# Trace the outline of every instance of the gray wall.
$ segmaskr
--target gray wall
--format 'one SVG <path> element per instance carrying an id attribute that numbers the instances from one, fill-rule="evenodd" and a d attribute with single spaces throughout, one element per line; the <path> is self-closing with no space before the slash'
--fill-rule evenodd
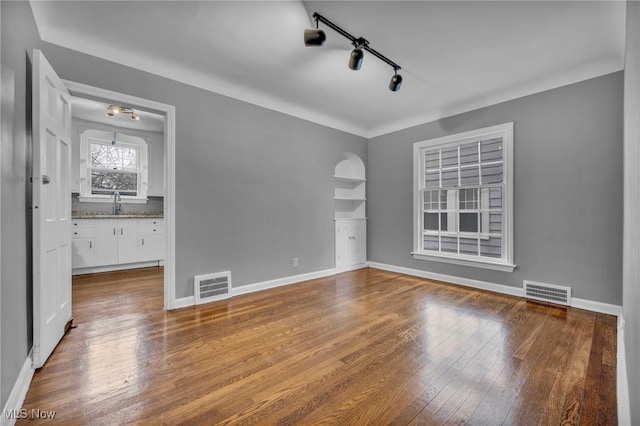
<path id="1" fill-rule="evenodd" d="M 366 163 L 367 139 L 328 128 L 127 67 L 43 42 L 43 52 L 62 78 L 173 105 L 176 111 L 176 298 L 193 295 L 193 275 L 230 270 L 234 287 L 273 279 L 322 270 L 334 267 L 333 216 L 333 171 L 336 159 L 344 151 L 356 152 Z M 293 269 L 292 258 L 299 257 L 299 266 Z"/>
<path id="2" fill-rule="evenodd" d="M 32 344 L 31 261 L 31 217 L 28 207 L 30 196 L 27 178 L 30 174 L 31 152 L 30 94 L 27 78 L 31 73 L 28 57 L 34 47 L 39 47 L 40 40 L 28 2 L 0 2 L 2 23 L 2 72 L 1 159 L 2 206 L 1 219 L 1 298 L 1 358 L 2 364 L 1 403 L 0 407 L 4 407 Z"/>
<path id="3" fill-rule="evenodd" d="M 622 106 L 623 72 L 612 74 L 507 102 L 374 138 L 369 141 L 368 206 L 368 260 L 377 262 L 518 287 L 526 280 L 572 286 L 574 297 L 619 305 L 622 301 Z M 413 242 L 412 196 L 413 180 L 412 146 L 414 142 L 475 129 L 514 121 L 515 160 L 514 169 L 514 257 L 518 268 L 512 273 L 501 272 L 413 259 L 410 254 Z"/>
<path id="4" fill-rule="evenodd" d="M 624 332 L 628 386 L 628 392 L 631 402 L 631 424 L 640 425 L 640 404 L 637 403 L 640 395 L 640 311 L 637 306 L 640 299 L 640 226 L 640 196 L 638 192 L 640 185 L 640 174 L 639 170 L 640 158 L 640 3 L 628 1 L 627 8 L 625 70 L 624 92 L 625 124 L 625 183 L 624 254 L 623 317 L 626 323 Z"/>

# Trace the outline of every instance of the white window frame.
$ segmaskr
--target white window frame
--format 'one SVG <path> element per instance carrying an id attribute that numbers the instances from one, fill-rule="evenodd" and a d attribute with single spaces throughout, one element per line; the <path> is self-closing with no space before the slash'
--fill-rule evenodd
<path id="1" fill-rule="evenodd" d="M 470 266 L 501 271 L 512 272 L 516 267 L 513 261 L 513 121 L 502 124 L 414 143 L 413 155 L 414 165 L 414 216 L 414 223 L 413 230 L 414 240 L 412 256 L 416 259 L 441 262 L 466 266 Z M 447 253 L 423 250 L 422 194 L 425 189 L 425 171 L 421 153 L 425 149 L 441 148 L 446 146 L 459 145 L 475 141 L 487 140 L 501 136 L 503 143 L 502 225 L 502 234 L 503 256 L 499 258 L 493 258 L 453 253 Z M 488 218 L 482 218 L 484 224 L 488 230 Z M 455 200 L 447 200 L 458 202 L 457 196 L 453 197 L 448 193 L 448 198 L 455 198 Z M 464 236 L 464 233 L 456 233 L 456 235 Z M 479 235 L 481 239 L 488 238 L 485 236 Z M 456 225 L 458 219 L 454 218 Z"/>
<path id="2" fill-rule="evenodd" d="M 98 202 L 109 203 L 113 202 L 113 196 L 104 194 L 91 194 L 91 171 L 90 144 L 96 142 L 106 144 L 111 144 L 114 132 L 108 132 L 91 129 L 85 131 L 81 134 L 80 147 L 80 193 L 78 199 L 81 202 Z M 137 180 L 138 186 L 136 196 L 125 195 L 121 195 L 122 203 L 147 203 L 148 179 L 148 150 L 146 141 L 140 137 L 128 135 L 117 132 L 117 145 L 127 147 L 135 147 L 138 151 L 138 176 Z"/>

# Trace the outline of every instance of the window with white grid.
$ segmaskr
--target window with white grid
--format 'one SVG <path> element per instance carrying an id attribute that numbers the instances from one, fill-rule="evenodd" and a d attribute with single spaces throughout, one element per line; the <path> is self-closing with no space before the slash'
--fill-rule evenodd
<path id="1" fill-rule="evenodd" d="M 513 247 L 512 214 L 513 122 L 496 126 L 420 142 L 414 144 L 414 258 L 510 271 L 514 268 L 512 255 Z"/>
<path id="2" fill-rule="evenodd" d="M 95 130 L 87 130 L 81 134 L 80 155 L 80 201 L 110 201 L 117 191 L 124 202 L 146 202 L 148 185 L 148 165 L 147 144 L 143 138 L 123 134 L 119 132 L 107 132 Z"/>

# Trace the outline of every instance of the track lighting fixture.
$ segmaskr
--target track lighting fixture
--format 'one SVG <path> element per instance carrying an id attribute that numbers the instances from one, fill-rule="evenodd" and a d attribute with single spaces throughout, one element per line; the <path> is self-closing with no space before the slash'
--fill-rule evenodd
<path id="1" fill-rule="evenodd" d="M 107 111 L 104 116 L 113 117 L 120 114 L 125 114 L 130 115 L 130 118 L 134 120 L 139 121 L 140 117 L 136 114 L 134 109 L 124 106 L 112 104 L 107 107 Z"/>
<path id="2" fill-rule="evenodd" d="M 392 77 L 390 81 L 389 88 L 392 91 L 396 92 L 400 90 L 400 88 L 402 81 L 402 76 L 398 74 L 397 73 L 397 69 L 396 72 Z"/>
<path id="3" fill-rule="evenodd" d="M 316 29 L 305 29 L 304 34 L 304 42 L 306 47 L 321 46 L 326 42 L 326 34 L 318 28 L 319 21 L 323 23 L 344 37 L 350 40 L 354 48 L 351 52 L 348 64 L 349 68 L 353 70 L 359 70 L 362 66 L 365 50 L 389 65 L 394 69 L 394 73 L 389 85 L 389 89 L 395 92 L 399 91 L 402 81 L 402 76 L 397 73 L 402 67 L 378 52 L 369 46 L 369 42 L 362 37 L 356 38 L 318 13 L 312 14 L 316 24 Z"/>

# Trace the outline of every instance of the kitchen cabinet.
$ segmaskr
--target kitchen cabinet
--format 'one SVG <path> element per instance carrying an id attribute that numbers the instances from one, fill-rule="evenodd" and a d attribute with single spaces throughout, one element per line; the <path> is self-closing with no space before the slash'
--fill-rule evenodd
<path id="1" fill-rule="evenodd" d="M 72 263 L 73 267 L 90 267 L 95 265 L 95 237 L 94 220 L 88 219 L 77 220 L 77 219 L 72 221 Z"/>
<path id="2" fill-rule="evenodd" d="M 100 219 L 96 221 L 96 253 L 95 266 L 132 263 L 137 261 L 137 221 L 134 219 Z"/>
<path id="3" fill-rule="evenodd" d="M 156 219 L 138 219 L 137 258 L 139 262 L 159 260 L 164 259 L 165 253 L 165 242 L 164 219 L 160 218 Z"/>
<path id="4" fill-rule="evenodd" d="M 96 219 L 73 219 L 72 224 L 73 231 L 72 240 L 72 266 L 75 273 L 86 273 L 150 266 L 149 262 L 156 262 L 164 260 L 165 254 L 165 235 L 163 218 L 98 218 Z"/>

